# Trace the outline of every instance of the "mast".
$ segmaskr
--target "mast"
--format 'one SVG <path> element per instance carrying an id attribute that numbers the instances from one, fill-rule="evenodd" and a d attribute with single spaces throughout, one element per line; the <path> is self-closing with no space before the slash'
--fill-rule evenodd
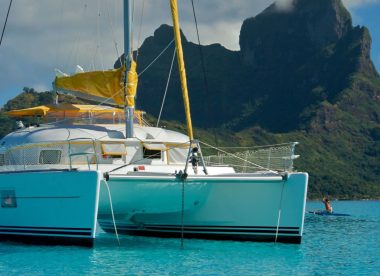
<path id="1" fill-rule="evenodd" d="M 177 0 L 170 0 L 170 4 L 171 8 L 173 24 L 174 33 L 178 64 L 181 83 L 182 93 L 183 98 L 186 117 L 188 135 L 191 141 L 194 139 L 193 135 L 192 122 L 190 112 L 190 107 L 188 93 L 186 74 L 184 61 L 183 54 L 181 39 L 179 23 Z"/>
<path id="2" fill-rule="evenodd" d="M 131 106 L 127 105 L 127 88 L 128 84 L 127 73 L 130 67 L 132 59 L 131 47 L 130 43 L 131 39 L 131 5 L 129 0 L 124 0 L 124 62 L 125 66 L 124 79 L 124 84 L 125 106 L 125 114 L 126 134 L 126 138 L 132 138 L 134 135 L 134 128 L 133 124 L 134 118 L 134 113 L 135 105 Z"/>

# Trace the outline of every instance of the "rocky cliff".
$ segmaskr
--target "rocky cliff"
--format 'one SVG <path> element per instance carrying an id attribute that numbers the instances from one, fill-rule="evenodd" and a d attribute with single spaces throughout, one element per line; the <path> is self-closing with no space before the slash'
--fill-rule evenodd
<path id="1" fill-rule="evenodd" d="M 269 131 L 278 132 L 297 130 L 308 124 L 311 118 L 305 115 L 310 113 L 310 108 L 326 100 L 335 103 L 341 92 L 350 85 L 350 77 L 357 72 L 371 78 L 376 77 L 377 73 L 370 58 L 371 37 L 366 27 L 353 27 L 351 17 L 340 0 L 293 0 L 291 8 L 282 9 L 274 3 L 257 16 L 244 21 L 240 34 L 240 51 L 231 51 L 218 44 L 201 46 L 204 55 L 208 87 L 205 87 L 198 45 L 188 42 L 183 35 L 183 41 L 189 84 L 192 111 L 195 125 L 202 127 L 215 127 L 226 126 L 235 130 L 240 130 L 252 125 L 259 125 Z M 140 77 L 140 89 L 137 102 L 138 106 L 154 115 L 158 114 L 165 87 L 173 50 L 173 46 L 147 71 Z M 172 39 L 172 28 L 164 25 L 155 31 L 154 36 L 147 38 L 139 50 L 139 69 L 145 68 Z M 184 120 L 178 74 L 175 67 L 163 117 L 169 119 Z"/>

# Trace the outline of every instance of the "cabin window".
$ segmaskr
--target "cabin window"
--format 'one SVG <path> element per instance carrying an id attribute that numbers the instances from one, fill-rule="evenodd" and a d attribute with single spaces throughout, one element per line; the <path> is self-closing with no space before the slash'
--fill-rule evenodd
<path id="1" fill-rule="evenodd" d="M 5 164 L 5 154 L 0 154 L 0 166 L 4 166 Z"/>
<path id="2" fill-rule="evenodd" d="M 61 150 L 41 150 L 39 158 L 39 164 L 59 164 L 61 159 Z"/>
<path id="3" fill-rule="evenodd" d="M 4 208 L 16 208 L 17 206 L 17 201 L 16 197 L 15 192 L 14 190 L 2 190 L 1 193 L 1 207 Z"/>
<path id="4" fill-rule="evenodd" d="M 149 149 L 145 147 L 143 149 L 143 158 L 148 159 L 161 159 L 161 150 L 153 149 Z"/>
<path id="5" fill-rule="evenodd" d="M 101 144 L 102 154 L 103 158 L 120 158 L 125 155 L 127 155 L 126 147 L 124 143 L 103 143 Z"/>

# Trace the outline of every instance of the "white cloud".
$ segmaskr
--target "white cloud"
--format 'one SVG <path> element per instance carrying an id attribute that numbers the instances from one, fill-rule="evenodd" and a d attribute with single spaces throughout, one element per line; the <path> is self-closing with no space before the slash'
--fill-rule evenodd
<path id="1" fill-rule="evenodd" d="M 367 5 L 378 3 L 380 2 L 379 0 L 343 0 L 344 4 L 348 7 L 355 7 Z"/>
<path id="2" fill-rule="evenodd" d="M 32 84 L 31 87 L 33 87 L 36 91 L 43 92 L 51 90 L 51 87 L 46 85 L 45 83 L 34 83 L 36 84 Z"/>
<path id="3" fill-rule="evenodd" d="M 21 91 L 23 87 L 37 85 L 44 90 L 50 86 L 54 76 L 54 69 L 58 68 L 68 73 L 73 72 L 76 65 L 81 65 L 86 71 L 93 68 L 104 69 L 112 68 L 118 55 L 115 49 L 116 42 L 119 54 L 123 53 L 122 14 L 122 1 L 108 0 L 97 1 L 79 0 L 18 0 L 13 3 L 5 35 L 0 53 L 0 105 L 4 103 L 4 99 L 12 98 L 14 91 Z M 255 15 L 271 3 L 271 0 L 260 0 L 253 2 L 249 0 L 232 0 L 228 1 L 212 0 L 205 1 L 195 0 L 198 21 L 200 26 L 201 42 L 205 44 L 218 42 L 231 49 L 238 49 L 238 43 L 240 27 L 244 19 Z M 171 24 L 171 19 L 169 5 L 167 0 L 145 1 L 144 17 L 140 43 L 163 23 Z M 179 1 L 181 23 L 185 34 L 190 41 L 197 41 L 190 1 Z M 136 0 L 135 13 L 135 29 L 134 42 L 136 49 L 142 2 Z M 0 14 L 0 22 L 4 22 L 5 14 L 1 9 Z"/>
<path id="4" fill-rule="evenodd" d="M 49 88 L 54 77 L 54 69 L 58 68 L 68 73 L 73 72 L 77 64 L 81 65 L 85 70 L 111 68 L 118 56 L 114 46 L 116 42 L 119 54 L 123 53 L 122 24 L 123 20 L 122 11 L 122 0 L 115 0 L 18 0 L 13 3 L 4 39 L 0 49 L 0 106 L 7 99 L 14 97 L 14 91 L 21 91 L 24 86 L 33 86 L 37 89 L 45 90 Z M 239 49 L 239 34 L 241 25 L 244 19 L 254 16 L 271 4 L 274 0 L 193 0 L 196 8 L 202 44 L 220 43 L 227 48 L 234 50 Z M 151 0 L 145 2 L 144 17 L 142 28 L 141 40 L 151 35 L 162 23 L 171 24 L 171 19 L 169 5 L 167 0 Z M 186 36 L 190 41 L 197 42 L 191 5 L 191 1 L 179 1 L 181 26 Z M 142 1 L 136 1 L 135 14 L 135 31 L 134 40 L 136 49 Z M 380 0 L 342 0 L 350 7 L 374 3 Z M 2 9 L 0 13 L 0 22 L 4 22 L 6 12 Z M 287 8 L 288 0 L 278 0 L 280 4 Z"/>
<path id="5" fill-rule="evenodd" d="M 277 0 L 275 3 L 277 9 L 281 11 L 291 11 L 293 7 L 293 0 Z"/>

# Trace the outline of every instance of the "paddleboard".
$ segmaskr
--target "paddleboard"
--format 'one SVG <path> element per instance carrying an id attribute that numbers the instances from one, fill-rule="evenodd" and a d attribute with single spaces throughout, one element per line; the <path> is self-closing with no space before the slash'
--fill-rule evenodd
<path id="1" fill-rule="evenodd" d="M 350 216 L 349 214 L 339 213 L 333 212 L 331 213 L 324 210 L 323 211 L 319 210 L 315 211 L 308 211 L 308 213 L 309 213 L 322 216 Z"/>

